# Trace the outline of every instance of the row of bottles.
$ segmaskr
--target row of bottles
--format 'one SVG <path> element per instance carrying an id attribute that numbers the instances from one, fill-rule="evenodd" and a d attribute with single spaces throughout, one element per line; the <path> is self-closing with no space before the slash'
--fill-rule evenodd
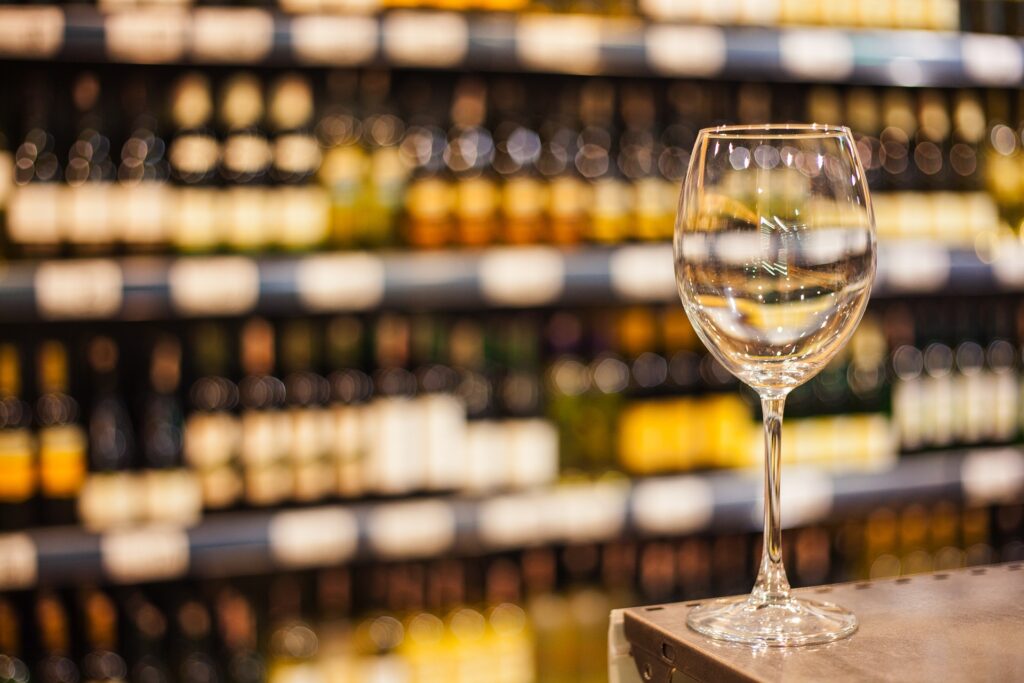
<path id="1" fill-rule="evenodd" d="M 6 199 L 7 252 L 11 256 L 91 255 L 118 252 L 299 250 L 403 245 L 420 248 L 536 243 L 612 242 L 671 238 L 679 189 L 698 128 L 727 122 L 802 121 L 851 125 L 871 186 L 878 191 L 954 191 L 968 195 L 937 195 L 936 202 L 962 208 L 967 220 L 947 230 L 924 224 L 930 213 L 898 210 L 886 217 L 884 234 L 908 233 L 965 243 L 977 232 L 997 232 L 1000 219 L 1015 227 L 1024 215 L 1018 187 L 1024 185 L 1017 121 L 1021 106 L 1005 91 L 875 89 L 710 83 L 561 79 L 556 83 L 543 76 L 481 77 L 340 71 L 274 74 L 265 79 L 253 72 L 168 72 L 166 89 L 132 68 L 112 66 L 101 72 L 59 73 L 55 79 L 27 69 L 11 82 L 23 96 L 0 119 L 0 162 L 14 186 L 0 188 L 0 209 Z M 999 219 L 994 216 L 980 189 L 989 192 L 1000 207 Z M 555 91 L 559 96 L 531 102 L 528 92 Z"/>
<path id="2" fill-rule="evenodd" d="M 8 528 L 79 521 L 98 530 L 141 522 L 193 523 L 204 511 L 452 491 L 481 493 L 546 485 L 564 477 L 757 467 L 762 453 L 758 400 L 705 351 L 680 308 L 637 307 L 495 314 L 485 317 L 388 314 L 309 319 L 206 321 L 172 325 L 125 323 L 100 333 L 76 324 L 46 340 L 13 337 L 0 345 L 0 516 Z M 1021 363 L 1024 311 L 1014 300 L 945 300 L 874 304 L 847 347 L 823 371 L 788 396 L 784 454 L 788 461 L 839 469 L 880 469 L 892 466 L 897 453 L 939 448 L 1012 444 L 1019 440 L 1024 411 Z"/>
<path id="3" fill-rule="evenodd" d="M 760 536 L 748 532 L 676 539 L 622 540 L 603 545 L 576 545 L 470 559 L 442 558 L 414 563 L 331 568 L 313 572 L 108 589 L 86 584 L 63 590 L 46 589 L 0 596 L 0 679 L 11 682 L 74 683 L 81 680 L 170 682 L 281 683 L 305 680 L 402 683 L 467 681 L 593 683 L 604 681 L 608 611 L 617 607 L 744 592 L 752 582 L 761 546 Z M 785 531 L 784 547 L 789 575 L 795 585 L 885 577 L 1024 559 L 1024 505 L 1005 505 L 990 509 L 966 508 L 945 500 L 881 509 L 837 523 Z"/>

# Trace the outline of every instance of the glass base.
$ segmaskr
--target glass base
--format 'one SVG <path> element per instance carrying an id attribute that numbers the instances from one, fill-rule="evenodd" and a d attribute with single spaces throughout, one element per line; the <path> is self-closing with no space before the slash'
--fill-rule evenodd
<path id="1" fill-rule="evenodd" d="M 856 616 L 836 604 L 791 598 L 772 601 L 759 601 L 751 596 L 708 601 L 690 610 L 687 619 L 688 626 L 699 633 L 716 639 L 756 646 L 784 647 L 827 643 L 847 637 L 856 631 L 858 624 Z"/>

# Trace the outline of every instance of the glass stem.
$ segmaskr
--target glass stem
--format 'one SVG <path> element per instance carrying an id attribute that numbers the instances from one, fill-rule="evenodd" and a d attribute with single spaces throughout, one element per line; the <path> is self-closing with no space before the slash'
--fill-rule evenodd
<path id="1" fill-rule="evenodd" d="M 758 603 L 768 603 L 784 601 L 789 598 L 790 587 L 782 561 L 780 503 L 781 449 L 781 431 L 785 399 L 784 395 L 761 396 L 765 443 L 764 510 L 764 532 L 762 557 L 758 576 L 752 594 L 752 599 Z"/>

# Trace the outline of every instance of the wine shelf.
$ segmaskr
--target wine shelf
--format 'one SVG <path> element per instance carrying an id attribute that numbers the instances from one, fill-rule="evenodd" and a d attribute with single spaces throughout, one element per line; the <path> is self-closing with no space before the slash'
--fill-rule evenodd
<path id="1" fill-rule="evenodd" d="M 233 316 L 257 312 L 268 314 L 325 313 L 370 310 L 385 307 L 424 310 L 463 310 L 481 307 L 522 308 L 562 305 L 677 301 L 670 244 L 583 247 L 565 250 L 547 246 L 423 252 L 336 252 L 305 255 L 157 257 L 9 262 L 0 267 L 0 321 L 92 319 L 152 320 L 173 317 Z M 1024 243 L 1010 242 L 993 251 L 993 259 L 983 258 L 975 251 L 949 250 L 927 242 L 882 243 L 879 252 L 874 297 L 1012 292 L 1024 290 Z"/>
<path id="2" fill-rule="evenodd" d="M 384 63 L 397 67 L 529 71 L 557 73 L 686 76 L 786 81 L 843 82 L 907 86 L 1014 86 L 1024 78 L 1024 42 L 1003 36 L 898 30 L 840 30 L 828 28 L 729 28 L 653 23 L 638 19 L 572 15 L 465 14 L 435 11 L 398 10 L 379 15 L 289 15 L 258 8 L 137 8 L 105 14 L 90 6 L 0 6 L 0 57 L 86 61 L 106 60 L 125 63 L 272 64 L 355 66 Z"/>
<path id="3" fill-rule="evenodd" d="M 476 497 L 432 497 L 395 501 L 387 500 L 269 512 L 256 511 L 210 514 L 193 528 L 147 527 L 95 535 L 75 527 L 51 528 L 0 535 L 0 590 L 89 581 L 130 583 L 171 579 L 186 575 L 242 575 L 287 568 L 324 566 L 368 559 L 397 560 L 433 557 L 443 553 L 470 554 L 548 544 L 604 542 L 625 536 L 666 537 L 709 531 L 757 532 L 761 523 L 758 473 L 736 471 L 563 485 L 541 490 Z M 1018 501 L 1024 493 L 1024 451 L 1012 448 L 941 452 L 902 458 L 891 471 L 830 474 L 811 469 L 789 467 L 784 475 L 783 524 L 798 527 L 883 506 L 917 501 L 961 499 L 978 504 Z"/>

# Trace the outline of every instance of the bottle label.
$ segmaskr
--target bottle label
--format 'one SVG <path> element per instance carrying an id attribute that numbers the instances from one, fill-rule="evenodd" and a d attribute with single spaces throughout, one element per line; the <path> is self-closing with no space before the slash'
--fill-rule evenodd
<path id="1" fill-rule="evenodd" d="M 273 151 L 274 167 L 283 173 L 297 175 L 314 173 L 320 165 L 322 156 L 318 143 L 312 136 L 305 134 L 286 134 L 277 137 L 274 142 Z"/>
<path id="2" fill-rule="evenodd" d="M 172 469 L 168 470 L 151 470 L 145 473 L 143 481 L 145 491 L 143 496 L 144 516 L 149 522 L 164 522 L 182 526 L 189 526 L 199 521 L 202 512 L 203 500 L 202 491 L 198 475 L 194 472 L 184 469 Z"/>
<path id="3" fill-rule="evenodd" d="M 199 472 L 204 506 L 211 509 L 223 509 L 231 507 L 241 498 L 243 491 L 243 483 L 239 471 L 231 463 Z"/>
<path id="4" fill-rule="evenodd" d="M 409 189 L 406 201 L 409 214 L 416 220 L 429 221 L 442 221 L 451 215 L 454 203 L 454 198 L 451 186 L 446 182 L 438 178 L 428 177 L 413 182 Z"/>
<path id="5" fill-rule="evenodd" d="M 98 532 L 118 527 L 125 527 L 140 520 L 144 502 L 144 489 L 135 478 L 126 472 L 92 474 L 84 483 L 78 499 L 78 513 L 82 522 L 88 529 Z"/>
<path id="6" fill-rule="evenodd" d="M 220 148 L 218 142 L 211 135 L 197 134 L 188 134 L 179 136 L 172 141 L 168 153 L 168 158 L 174 171 L 187 181 L 196 180 L 212 172 L 218 161 L 220 154 Z"/>
<path id="7" fill-rule="evenodd" d="M 44 497 L 67 498 L 76 496 L 84 483 L 86 472 L 86 439 L 84 431 L 77 425 L 63 425 L 44 428 L 40 434 L 40 483 Z"/>
<path id="8" fill-rule="evenodd" d="M 0 431 L 0 501 L 14 503 L 24 502 L 33 496 L 37 487 L 33 456 L 34 449 L 31 435 L 27 429 Z"/>
<path id="9" fill-rule="evenodd" d="M 252 505 L 259 506 L 266 506 L 278 504 L 288 499 L 292 496 L 294 488 L 294 478 L 292 469 L 284 463 L 277 462 L 270 464 L 249 465 L 245 466 L 245 493 L 246 501 Z"/>
<path id="10" fill-rule="evenodd" d="M 282 460 L 288 452 L 288 445 L 290 434 L 289 414 L 283 412 L 265 411 L 248 411 L 241 416 L 241 460 L 247 466 L 262 466 Z"/>
<path id="11" fill-rule="evenodd" d="M 57 246 L 61 241 L 59 218 L 64 186 L 55 184 L 32 183 L 15 189 L 11 195 L 7 219 L 7 233 L 12 242 L 19 244 Z"/>
<path id="12" fill-rule="evenodd" d="M 176 198 L 170 197 L 171 187 L 163 183 L 145 181 L 129 187 L 120 188 L 117 194 L 116 205 L 119 209 L 113 213 L 120 224 L 118 231 L 126 243 L 137 245 L 158 245 L 167 241 L 169 236 L 169 224 L 165 222 L 164 217 L 168 212 L 169 206 Z"/>
<path id="13" fill-rule="evenodd" d="M 462 179 L 456 184 L 456 197 L 458 216 L 463 219 L 476 221 L 492 220 L 496 211 L 498 202 L 498 193 L 494 182 L 486 178 L 479 177 Z"/>
<path id="14" fill-rule="evenodd" d="M 232 174 L 245 175 L 256 175 L 270 166 L 273 156 L 270 144 L 264 136 L 243 133 L 230 135 L 224 144 L 223 157 L 223 164 L 225 169 Z"/>
<path id="15" fill-rule="evenodd" d="M 197 61 L 245 63 L 258 62 L 265 58 L 273 48 L 274 30 L 273 16 L 265 10 L 256 8 L 236 8 L 202 7 L 194 10 L 192 32 L 192 52 Z"/>
<path id="16" fill-rule="evenodd" d="M 339 405 L 332 409 L 334 439 L 332 455 L 337 466 L 338 494 L 348 497 L 358 497 L 367 491 L 365 468 L 368 435 L 367 418 L 370 413 L 366 406 L 355 406 Z"/>
<path id="17" fill-rule="evenodd" d="M 539 218 L 543 212 L 545 201 L 545 187 L 539 180 L 529 177 L 513 177 L 506 181 L 503 189 L 502 204 L 502 211 L 506 217 L 514 219 L 528 219 Z"/>
<path id="18" fill-rule="evenodd" d="M 330 224 L 330 203 L 326 192 L 322 187 L 310 185 L 298 187 L 282 186 L 273 191 L 269 198 L 272 202 L 273 211 L 270 212 L 279 231 L 279 243 L 286 249 L 307 249 L 315 247 L 327 240 Z"/>
<path id="19" fill-rule="evenodd" d="M 371 17 L 351 16 L 337 16 L 319 14 L 312 16 L 292 16 L 291 21 L 292 47 L 298 60 L 306 63 L 336 66 L 355 65 L 370 61 L 376 55 L 379 43 L 379 30 L 377 20 Z M 368 11 L 375 11 L 378 3 L 374 0 L 325 0 L 316 3 L 317 9 L 321 7 L 328 12 L 346 14 L 364 11 L 359 5 L 365 5 Z M 296 0 L 281 0 L 281 7 L 285 12 L 293 13 L 287 6 Z M 308 0 L 297 0 L 303 4 Z"/>
<path id="20" fill-rule="evenodd" d="M 170 234 L 176 246 L 182 251 L 194 252 L 211 250 L 221 239 L 217 229 L 216 191 L 208 188 L 178 188 L 170 207 Z"/>
<path id="21" fill-rule="evenodd" d="M 179 61 L 185 52 L 189 16 L 175 7 L 134 7 L 128 12 L 115 12 L 105 16 L 104 28 L 106 49 L 112 60 L 136 63 L 164 63 Z"/>
<path id="22" fill-rule="evenodd" d="M 629 188 L 622 180 L 607 178 L 594 182 L 591 205 L 591 237 L 597 241 L 606 242 L 614 242 L 623 239 L 628 232 L 631 207 Z"/>
<path id="23" fill-rule="evenodd" d="M 113 222 L 110 214 L 113 184 L 105 182 L 87 182 L 81 185 L 65 188 L 65 199 L 67 203 L 66 223 L 64 230 L 67 239 L 74 245 L 99 246 L 109 246 L 114 240 Z"/>
<path id="24" fill-rule="evenodd" d="M 230 463 L 236 456 L 240 436 L 239 425 L 236 417 L 227 413 L 194 413 L 187 418 L 185 426 L 184 443 L 184 456 L 187 463 L 193 467 L 200 469 L 210 469 Z"/>

